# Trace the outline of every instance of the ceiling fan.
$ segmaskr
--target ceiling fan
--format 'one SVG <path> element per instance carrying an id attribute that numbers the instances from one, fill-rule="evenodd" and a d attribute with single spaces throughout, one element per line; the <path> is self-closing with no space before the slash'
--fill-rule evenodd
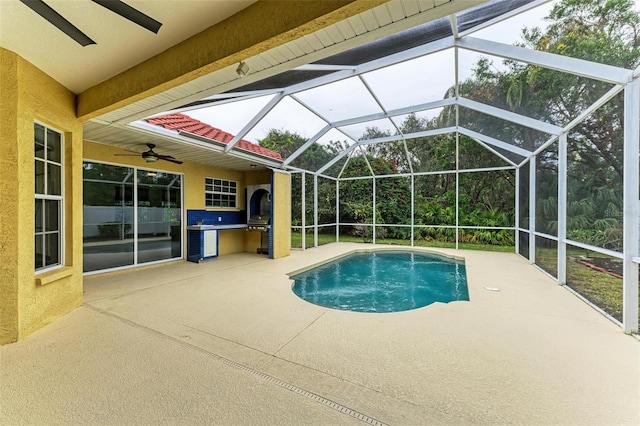
<path id="1" fill-rule="evenodd" d="M 35 12 L 81 45 L 86 46 L 97 43 L 42 0 L 19 0 L 24 4 Z M 150 31 L 157 34 L 162 24 L 149 16 L 119 0 L 92 0 L 93 2 Z M 86 11 L 90 11 L 89 6 Z"/>
<path id="2" fill-rule="evenodd" d="M 146 143 L 149 150 L 141 153 L 129 154 L 114 154 L 114 156 L 141 156 L 145 161 L 149 163 L 154 162 L 161 160 L 168 161 L 177 164 L 183 164 L 183 162 L 175 159 L 173 156 L 165 155 L 160 155 L 152 150 L 157 146 L 151 143 Z M 129 152 L 134 152 L 133 150 Z"/>

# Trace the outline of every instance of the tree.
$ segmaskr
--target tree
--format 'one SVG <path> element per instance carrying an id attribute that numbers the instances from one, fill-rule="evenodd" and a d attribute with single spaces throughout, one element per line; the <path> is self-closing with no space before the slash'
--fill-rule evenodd
<path id="1" fill-rule="evenodd" d="M 297 133 L 278 129 L 271 129 L 265 137 L 258 141 L 259 145 L 280 153 L 283 158 L 287 158 L 301 147 L 307 140 L 307 139 Z M 299 156 L 292 162 L 292 166 L 312 171 L 316 171 L 334 157 L 336 153 L 341 147 L 339 143 L 335 143 L 327 148 L 319 144 L 314 144 L 309 147 Z"/>
<path id="2" fill-rule="evenodd" d="M 523 30 L 521 45 L 533 49 L 633 69 L 640 65 L 640 16 L 634 9 L 633 0 L 564 0 L 555 4 L 546 19 L 550 23 L 547 29 L 533 28 Z M 472 77 L 460 84 L 459 91 L 462 96 L 563 127 L 576 117 L 611 88 L 611 84 L 514 61 L 504 61 L 505 67 L 497 71 L 486 57 L 477 63 Z M 623 98 L 620 94 L 575 126 L 568 135 L 569 167 L 568 173 L 570 214 L 576 212 L 575 206 L 593 206 L 579 213 L 588 215 L 589 229 L 620 226 L 622 206 L 623 122 Z M 539 147 L 549 136 L 540 132 L 515 125 L 465 109 L 460 115 L 461 125 L 531 151 Z M 558 210 L 547 206 L 557 202 L 557 154 L 550 149 L 538 155 L 537 223 L 544 232 L 553 232 Z M 569 231 L 576 235 L 589 235 L 578 224 L 586 221 L 569 221 Z M 450 123 L 454 116 L 454 108 L 447 108 L 441 116 L 441 120 Z M 455 92 L 452 87 L 449 97 Z"/>

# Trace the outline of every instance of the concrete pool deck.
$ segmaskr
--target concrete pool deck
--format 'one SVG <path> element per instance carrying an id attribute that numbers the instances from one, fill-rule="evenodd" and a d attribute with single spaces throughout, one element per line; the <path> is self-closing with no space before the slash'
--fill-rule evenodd
<path id="1" fill-rule="evenodd" d="M 179 262 L 144 269 L 85 278 L 85 304 L 24 341 L 0 347 L 0 424 L 171 424 L 294 424 L 582 424 L 605 425 L 640 424 L 640 343 L 516 254 L 440 249 L 428 250 L 466 258 L 470 302 L 439 303 L 408 312 L 377 314 L 345 312 L 315 306 L 296 297 L 286 274 L 351 250 L 373 246 L 339 242 L 306 251 L 294 251 L 290 257 L 276 260 L 253 254 L 230 255 L 199 264 Z M 498 292 L 485 290 L 485 286 L 500 288 Z"/>

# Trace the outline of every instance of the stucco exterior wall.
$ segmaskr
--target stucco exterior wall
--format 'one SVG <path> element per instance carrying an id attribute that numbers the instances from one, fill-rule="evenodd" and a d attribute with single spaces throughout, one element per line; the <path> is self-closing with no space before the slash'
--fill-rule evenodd
<path id="1" fill-rule="evenodd" d="M 18 336 L 18 265 L 19 253 L 18 228 L 15 222 L 19 212 L 19 205 L 17 197 L 8 194 L 17 194 L 19 189 L 18 175 L 17 116 L 18 90 L 17 83 L 18 63 L 18 56 L 0 48 L 0 115 L 0 126 L 3 130 L 0 134 L 0 271 L 0 343 L 7 343 L 17 340 Z"/>
<path id="2" fill-rule="evenodd" d="M 283 172 L 274 172 L 272 177 L 273 181 L 273 200 L 275 200 L 273 207 L 273 231 L 274 235 L 273 250 L 273 258 L 276 259 L 290 255 L 291 245 L 291 178 L 289 173 Z"/>
<path id="3" fill-rule="evenodd" d="M 82 167 L 82 123 L 75 115 L 75 97 L 71 92 L 15 53 L 0 48 L 0 126 L 3 130 L 0 134 L 0 188 L 2 193 L 0 208 L 0 288 L 2 295 L 0 299 L 0 344 L 12 342 L 25 337 L 80 305 L 82 301 Z M 35 209 L 34 184 L 34 125 L 36 121 L 62 132 L 64 137 L 64 267 L 35 275 L 34 250 Z"/>

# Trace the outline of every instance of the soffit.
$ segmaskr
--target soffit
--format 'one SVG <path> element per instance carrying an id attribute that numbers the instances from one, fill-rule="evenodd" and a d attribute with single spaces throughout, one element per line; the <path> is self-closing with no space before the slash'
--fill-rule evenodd
<path id="1" fill-rule="evenodd" d="M 254 170 L 253 164 L 260 168 L 265 166 L 278 167 L 280 162 L 268 160 L 264 158 L 247 154 L 240 152 L 224 153 L 224 146 L 215 146 L 166 132 L 166 134 L 150 130 L 105 126 L 92 122 L 86 122 L 84 140 L 118 147 L 125 150 L 121 153 L 141 153 L 148 150 L 147 144 L 152 143 L 156 145 L 154 151 L 160 154 L 173 156 L 176 160 L 198 163 L 211 166 L 235 170 L 247 171 Z M 117 162 L 119 158 L 114 156 L 112 161 Z"/>

